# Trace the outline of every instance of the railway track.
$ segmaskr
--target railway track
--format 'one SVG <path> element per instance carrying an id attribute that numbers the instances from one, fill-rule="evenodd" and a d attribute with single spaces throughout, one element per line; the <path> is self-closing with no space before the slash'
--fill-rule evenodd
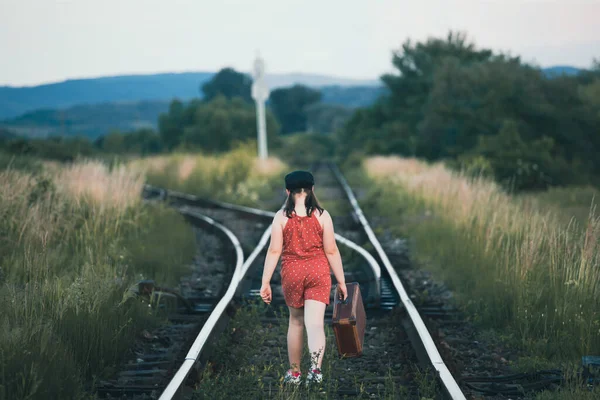
<path id="1" fill-rule="evenodd" d="M 465 398 L 443 361 L 423 322 L 386 255 L 366 220 L 350 188 L 334 165 L 323 164 L 315 167 L 316 194 L 333 216 L 337 240 L 344 259 L 346 282 L 360 282 L 368 318 L 363 358 L 338 362 L 327 378 L 335 381 L 335 396 L 340 398 L 362 394 L 376 398 L 381 392 L 382 380 L 386 375 L 403 388 L 404 398 L 420 398 L 419 389 L 411 377 L 416 364 L 434 371 L 440 391 L 445 398 L 458 399 Z M 176 207 L 194 223 L 210 226 L 212 232 L 228 243 L 220 255 L 213 251 L 214 257 L 218 258 L 227 253 L 232 266 L 231 249 L 237 248 L 236 266 L 228 276 L 222 275 L 223 284 L 218 296 L 210 296 L 193 285 L 193 278 L 180 290 L 185 306 L 177 309 L 175 315 L 185 315 L 188 322 L 195 317 L 194 328 L 199 332 L 194 340 L 179 340 L 190 345 L 186 355 L 183 346 L 177 351 L 166 350 L 180 365 L 176 371 L 174 367 L 161 368 L 145 365 L 146 369 L 160 370 L 161 380 L 157 379 L 157 373 L 148 373 L 146 388 L 154 378 L 154 390 L 142 392 L 154 399 L 160 390 L 160 399 L 188 397 L 190 389 L 188 384 L 196 380 L 200 369 L 210 357 L 211 339 L 222 331 L 229 317 L 227 311 L 233 300 L 256 299 L 260 288 L 264 254 L 270 233 L 270 223 L 274 213 L 200 198 L 182 193 L 147 186 L 146 196 L 167 201 Z M 118 389 L 114 384 L 112 393 L 130 398 L 140 395 L 138 380 L 124 380 Z M 273 298 L 272 306 L 285 306 L 280 285 L 280 276 L 277 268 L 272 280 Z M 263 316 L 262 324 L 271 326 L 281 322 L 272 316 Z M 269 388 L 269 394 L 281 390 L 275 382 Z M 326 320 L 331 320 L 331 307 L 327 307 Z M 262 397 L 266 394 L 254 393 L 247 398 Z M 231 280 L 226 291 L 224 282 L 227 277 Z M 428 311 L 434 315 L 440 311 L 433 307 Z M 263 353 L 268 363 L 269 349 Z M 241 249 L 248 257 L 238 256 Z M 330 340 L 328 346 L 336 346 Z M 361 381 L 360 388 L 355 384 Z"/>
<path id="2" fill-rule="evenodd" d="M 100 397 L 142 399 L 143 398 L 156 398 L 172 378 L 173 371 L 178 369 L 193 343 L 194 338 L 210 317 L 219 301 L 226 294 L 227 284 L 241 268 L 244 260 L 242 245 L 232 231 L 209 216 L 181 211 L 193 226 L 196 237 L 197 253 L 192 265 L 191 274 L 182 280 L 177 290 L 157 286 L 151 281 L 142 281 L 130 290 L 131 294 L 164 312 L 169 324 L 150 332 L 143 332 L 140 339 L 130 352 L 128 360 L 111 379 L 98 382 L 93 390 Z M 150 191 L 144 197 L 151 198 L 161 194 Z M 252 238 L 253 232 L 247 231 L 246 237 Z M 214 279 L 208 280 L 204 278 L 208 274 Z"/>

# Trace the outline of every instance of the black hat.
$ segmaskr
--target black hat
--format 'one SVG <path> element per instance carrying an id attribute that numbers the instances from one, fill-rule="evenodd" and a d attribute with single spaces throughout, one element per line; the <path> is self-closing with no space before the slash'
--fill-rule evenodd
<path id="1" fill-rule="evenodd" d="M 291 190 L 302 188 L 311 188 L 314 184 L 314 177 L 310 172 L 306 171 L 302 171 L 294 171 L 290 173 L 285 176 L 285 181 L 286 189 Z"/>

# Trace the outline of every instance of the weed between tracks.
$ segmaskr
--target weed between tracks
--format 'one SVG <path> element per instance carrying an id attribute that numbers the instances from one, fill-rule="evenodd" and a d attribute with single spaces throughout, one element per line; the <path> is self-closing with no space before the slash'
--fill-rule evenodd
<path id="1" fill-rule="evenodd" d="M 288 368 L 287 343 L 288 311 L 283 308 L 275 312 L 276 317 L 264 322 L 264 318 L 273 313 L 272 307 L 259 303 L 251 303 L 240 308 L 216 343 L 208 365 L 202 375 L 193 399 L 305 399 L 320 398 L 335 399 L 342 398 L 365 399 L 373 398 L 394 399 L 434 398 L 438 392 L 435 381 L 412 364 L 406 364 L 402 359 L 409 356 L 398 343 L 405 339 L 400 338 L 399 315 L 391 315 L 387 328 L 381 325 L 374 329 L 379 329 L 378 336 L 373 334 L 374 330 L 368 331 L 365 337 L 365 356 L 355 359 L 339 359 L 332 330 L 326 323 L 327 346 L 322 368 L 325 382 L 319 387 L 305 387 L 304 382 L 299 387 L 283 385 L 283 377 Z M 310 361 L 310 355 L 305 347 L 301 368 L 304 380 Z M 390 341 L 399 347 L 390 348 Z"/>
<path id="2" fill-rule="evenodd" d="M 177 213 L 162 206 L 141 207 L 142 175 L 120 166 L 110 169 L 99 162 L 85 162 L 29 173 L 9 169 L 0 171 L 0 332 L 0 400 L 37 399 L 75 399 L 84 397 L 86 383 L 110 373 L 112 368 L 119 363 L 140 330 L 149 329 L 161 321 L 160 317 L 139 302 L 128 300 L 127 289 L 134 281 L 144 278 L 156 279 L 163 283 L 175 283 L 186 270 L 195 250 L 192 230 Z"/>

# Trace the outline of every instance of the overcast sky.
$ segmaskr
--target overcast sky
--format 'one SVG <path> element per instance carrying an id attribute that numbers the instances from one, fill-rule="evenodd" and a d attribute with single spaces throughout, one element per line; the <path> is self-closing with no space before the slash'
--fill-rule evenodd
<path id="1" fill-rule="evenodd" d="M 139 73 L 195 71 L 215 71 L 227 65 L 246 72 L 250 70 L 257 49 L 265 59 L 268 72 L 296 72 L 329 74 L 343 77 L 374 78 L 391 70 L 391 53 L 407 39 L 422 40 L 432 36 L 445 36 L 450 29 L 466 31 L 477 45 L 520 55 L 527 61 L 543 66 L 563 64 L 589 68 L 594 57 L 600 58 L 600 0 L 507 0 L 487 1 L 465 0 L 138 0 L 0 0 L 0 85 L 30 85 L 74 78 Z"/>

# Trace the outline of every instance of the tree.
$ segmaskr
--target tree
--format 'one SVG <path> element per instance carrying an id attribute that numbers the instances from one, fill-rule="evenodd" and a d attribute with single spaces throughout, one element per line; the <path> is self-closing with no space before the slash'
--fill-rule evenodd
<path id="1" fill-rule="evenodd" d="M 202 85 L 201 90 L 203 92 L 205 101 L 210 101 L 220 95 L 228 99 L 239 97 L 248 102 L 252 102 L 251 93 L 252 79 L 248 75 L 238 72 L 232 68 L 223 68 L 210 80 Z"/>
<path id="2" fill-rule="evenodd" d="M 536 126 L 550 129 L 551 113 L 552 106 L 547 99 L 543 90 L 543 76 L 541 71 L 522 65 L 516 60 L 495 59 L 487 62 L 464 65 L 456 58 L 446 58 L 437 69 L 433 77 L 430 91 L 425 104 L 421 109 L 422 117 L 416 129 L 418 135 L 417 144 L 417 154 L 429 159 L 452 158 L 472 149 L 476 145 L 479 135 L 495 135 L 507 118 L 519 121 L 522 133 L 526 139 L 535 139 L 543 133 L 548 134 L 547 129 L 536 129 Z"/>
<path id="3" fill-rule="evenodd" d="M 450 32 L 446 39 L 431 38 L 424 43 L 412 44 L 409 39 L 402 45 L 402 49 L 393 53 L 392 62 L 393 66 L 398 69 L 399 75 L 387 74 L 381 78 L 390 91 L 390 101 L 394 105 L 396 113 L 400 115 L 402 119 L 414 128 L 422 118 L 421 109 L 425 104 L 433 83 L 433 78 L 437 69 L 448 58 L 454 58 L 459 65 L 469 65 L 490 60 L 493 56 L 493 52 L 488 49 L 478 50 L 472 42 L 468 42 L 466 34 Z"/>
<path id="4" fill-rule="evenodd" d="M 344 106 L 332 104 L 315 103 L 305 107 L 305 112 L 307 120 L 307 131 L 326 134 L 335 132 L 342 128 L 352 115 L 354 110 Z"/>
<path id="5" fill-rule="evenodd" d="M 183 127 L 185 122 L 184 107 L 183 103 L 176 99 L 171 102 L 168 112 L 160 115 L 158 123 L 160 135 L 164 143 L 168 149 L 173 149 L 181 140 L 181 136 L 183 133 Z"/>
<path id="6" fill-rule="evenodd" d="M 579 94 L 583 102 L 590 108 L 590 112 L 596 115 L 599 120 L 600 118 L 600 79 L 599 79 L 588 85 L 579 87 Z"/>
<path id="7" fill-rule="evenodd" d="M 312 104 L 319 102 L 321 98 L 321 92 L 302 85 L 296 85 L 289 88 L 283 88 L 274 90 L 270 96 L 270 106 L 282 127 L 282 133 L 303 132 L 307 130 L 307 118 L 306 107 Z"/>
<path id="8" fill-rule="evenodd" d="M 145 128 L 147 129 L 140 129 L 125 135 L 124 139 L 126 151 L 130 153 L 139 154 L 143 156 L 147 155 L 160 153 L 164 147 L 160 136 L 154 130 Z"/>
<path id="9" fill-rule="evenodd" d="M 145 128 L 130 132 L 123 133 L 118 131 L 114 131 L 97 139 L 94 143 L 96 147 L 105 152 L 116 154 L 132 154 L 147 155 L 160 153 L 164 147 L 160 136 L 154 130 Z"/>
<path id="10" fill-rule="evenodd" d="M 564 184 L 574 180 L 573 170 L 562 157 L 553 155 L 555 144 L 553 139 L 545 136 L 528 142 L 524 141 L 519 132 L 518 124 L 512 120 L 505 120 L 498 134 L 493 136 L 480 136 L 478 145 L 471 154 L 476 157 L 481 156 L 489 161 L 495 178 L 500 182 L 516 190 L 529 189 L 544 189 L 551 185 Z"/>
<path id="11" fill-rule="evenodd" d="M 223 96 L 219 96 L 208 102 L 192 101 L 188 106 L 183 108 L 175 107 L 161 118 L 164 123 L 161 127 L 174 128 L 167 133 L 161 130 L 161 137 L 171 139 L 170 148 L 196 149 L 213 152 L 219 152 L 226 151 L 232 148 L 236 142 L 241 142 L 256 138 L 256 115 L 254 106 L 238 98 L 228 99 Z M 276 138 L 279 128 L 275 119 L 271 113 L 267 112 L 267 124 L 268 140 L 271 145 Z"/>
<path id="12" fill-rule="evenodd" d="M 390 153 L 423 157 L 430 160 L 445 160 L 456 165 L 469 163 L 473 166 L 490 166 L 496 178 L 503 183 L 511 181 L 516 189 L 536 188 L 572 182 L 593 181 L 593 176 L 600 177 L 600 83 L 600 70 L 596 64 L 592 69 L 573 76 L 548 77 L 538 68 L 523 64 L 520 59 L 475 48 L 463 35 L 450 33 L 446 39 L 433 39 L 412 45 L 408 40 L 399 51 L 394 53 L 393 62 L 399 73 L 384 75 L 382 79 L 390 91 L 371 107 L 357 111 L 338 135 L 340 155 L 346 156 L 358 149 L 365 153 Z"/>
<path id="13" fill-rule="evenodd" d="M 430 137 L 419 137 L 419 131 L 425 117 L 424 113 L 430 107 L 428 103 L 435 84 L 436 75 L 439 69 L 450 69 L 449 75 L 455 71 L 459 71 L 461 66 L 474 65 L 488 61 L 495 58 L 491 50 L 478 50 L 473 43 L 468 42 L 465 34 L 450 32 L 445 39 L 432 38 L 423 43 L 414 44 L 409 40 L 404 43 L 401 49 L 393 53 L 392 64 L 398 69 L 398 74 L 387 74 L 381 77 L 388 90 L 373 106 L 356 112 L 338 136 L 342 155 L 348 155 L 352 150 L 353 145 L 363 151 L 380 151 L 385 153 L 396 152 L 403 155 L 419 155 L 432 159 L 439 158 L 441 142 Z M 447 131 L 450 135 L 455 134 L 450 126 Z M 430 114 L 430 124 L 437 117 Z"/>
<path id="14" fill-rule="evenodd" d="M 88 157 L 93 155 L 97 152 L 88 138 L 83 136 L 67 137 L 54 136 L 49 138 L 41 139 L 18 138 L 9 140 L 3 146 L 5 151 L 12 154 L 26 155 L 66 162 L 74 161 L 78 156 Z"/>
<path id="15" fill-rule="evenodd" d="M 97 141 L 100 145 L 103 150 L 107 152 L 117 154 L 126 152 L 125 143 L 125 137 L 121 132 L 117 131 L 113 131 L 101 137 L 103 139 Z"/>

